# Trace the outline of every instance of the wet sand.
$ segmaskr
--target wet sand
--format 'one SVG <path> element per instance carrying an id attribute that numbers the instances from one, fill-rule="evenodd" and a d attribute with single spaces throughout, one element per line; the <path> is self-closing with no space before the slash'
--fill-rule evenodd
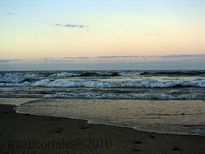
<path id="1" fill-rule="evenodd" d="M 44 153 L 53 154 L 71 154 L 80 153 L 84 154 L 88 153 L 99 154 L 107 154 L 114 153 L 119 154 L 146 153 L 151 154 L 170 153 L 201 154 L 205 153 L 205 137 L 199 136 L 190 136 L 174 135 L 151 133 L 137 131 L 132 129 L 112 126 L 108 126 L 96 124 L 87 124 L 87 121 L 81 120 L 75 120 L 67 118 L 60 118 L 41 116 L 36 116 L 25 114 L 17 114 L 13 109 L 14 106 L 10 105 L 0 105 L 0 153 L 4 154 L 46 154 Z"/>
<path id="2" fill-rule="evenodd" d="M 19 113 L 36 115 L 79 119 L 86 120 L 90 123 L 95 124 L 102 124 L 116 126 L 126 127 L 130 128 L 134 128 L 141 131 L 161 133 L 165 133 L 182 135 L 200 135 L 205 136 L 205 101 L 199 100 L 137 100 L 95 99 L 43 99 L 29 100 L 32 98 L 24 98 L 12 99 L 0 99 L 0 101 L 10 105 L 13 101 L 17 105 L 16 112 Z"/>

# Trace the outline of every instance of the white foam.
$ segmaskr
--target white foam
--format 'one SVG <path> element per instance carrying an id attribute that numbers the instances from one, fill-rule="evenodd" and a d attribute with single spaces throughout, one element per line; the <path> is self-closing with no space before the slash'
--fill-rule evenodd
<path id="1" fill-rule="evenodd" d="M 142 74 L 139 72 L 121 72 L 118 74 L 122 76 L 129 77 L 140 76 Z"/>
<path id="2" fill-rule="evenodd" d="M 165 81 L 146 79 L 148 80 L 103 80 L 97 79 L 99 80 L 79 79 L 75 80 L 61 79 L 46 79 L 40 80 L 33 82 L 19 82 L 23 80 L 21 77 L 15 77 L 12 81 L 12 76 L 9 76 L 8 81 L 6 79 L 5 81 L 0 83 L 0 86 L 26 86 L 53 87 L 81 87 L 100 88 L 123 88 L 127 87 L 134 88 L 160 88 L 179 87 L 188 87 L 186 86 L 195 87 L 199 87 L 204 88 L 205 86 L 205 80 L 200 80 L 202 79 L 196 80 L 165 80 Z"/>
<path id="3" fill-rule="evenodd" d="M 76 73 L 66 72 L 61 72 L 59 73 L 55 73 L 50 75 L 51 77 L 55 76 L 60 77 L 73 77 L 78 76 L 80 75 Z"/>
<path id="4" fill-rule="evenodd" d="M 205 99 L 203 96 L 195 94 L 180 94 L 176 96 L 168 94 L 128 94 L 110 93 L 96 93 L 92 92 L 80 93 L 70 93 L 62 92 L 58 92 L 54 94 L 48 94 L 43 97 L 46 98 L 78 98 L 95 99 L 132 99 L 149 100 L 205 100 Z"/>
<path id="5" fill-rule="evenodd" d="M 167 81 L 147 80 L 122 80 L 118 81 L 106 80 L 71 80 L 57 79 L 53 81 L 49 79 L 45 79 L 43 80 L 37 81 L 32 85 L 35 86 L 55 87 L 82 87 L 101 88 L 105 87 L 109 88 L 126 87 L 134 87 L 138 88 L 142 87 L 149 88 L 162 88 L 175 87 L 179 86 L 184 87 L 190 86 L 197 87 L 205 87 L 205 80 L 189 80 Z"/>

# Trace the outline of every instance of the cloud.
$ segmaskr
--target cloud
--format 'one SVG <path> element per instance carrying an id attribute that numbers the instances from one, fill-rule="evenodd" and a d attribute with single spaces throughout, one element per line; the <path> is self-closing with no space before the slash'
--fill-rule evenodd
<path id="1" fill-rule="evenodd" d="M 7 12 L 8 15 L 18 15 L 16 13 L 12 12 Z"/>
<path id="2" fill-rule="evenodd" d="M 87 57 L 83 56 L 85 57 L 63 57 L 63 59 L 77 59 L 75 58 L 80 59 L 84 59 L 89 58 L 91 57 Z"/>
<path id="3" fill-rule="evenodd" d="M 110 58 L 136 58 L 145 57 L 143 56 L 99 56 L 94 58 L 100 58 L 104 59 L 105 57 L 105 59 Z"/>
<path id="4" fill-rule="evenodd" d="M 144 56 L 106 56 L 86 57 L 71 57 L 53 58 L 49 58 L 47 57 L 39 59 L 31 60 L 10 59 L 0 59 L 0 64 L 16 64 L 23 63 L 21 64 L 28 63 L 32 63 L 51 64 L 57 64 L 57 63 L 61 64 L 70 63 L 68 64 L 75 63 L 119 63 L 123 63 L 130 62 L 128 63 L 145 62 L 149 62 L 164 61 L 168 62 L 177 61 L 193 61 L 191 62 L 198 61 L 204 61 L 205 59 L 205 54 L 188 54 L 186 55 L 156 55 L 148 56 L 150 55 Z"/>
<path id="5" fill-rule="evenodd" d="M 19 59 L 0 59 L 0 63 L 10 63 L 22 61 Z"/>
<path id="6" fill-rule="evenodd" d="M 69 63 L 74 61 L 70 59 L 59 58 L 61 59 L 51 58 L 44 58 L 40 60 L 44 63 Z"/>
<path id="7" fill-rule="evenodd" d="M 197 59 L 197 58 L 201 59 L 205 59 L 205 54 L 189 54 L 185 55 L 153 55 L 135 56 L 105 56 L 87 57 L 86 56 L 82 57 L 70 57 L 56 58 L 58 59 L 52 58 L 44 58 L 43 61 L 46 62 L 76 62 L 85 61 L 94 60 L 98 61 L 105 60 L 130 60 L 149 59 L 156 60 L 160 59 L 163 60 L 182 59 Z"/>
<path id="8" fill-rule="evenodd" d="M 205 54 L 188 54 L 186 55 L 165 55 L 160 57 L 165 58 L 187 58 L 200 57 L 200 58 L 205 57 Z"/>
<path id="9" fill-rule="evenodd" d="M 89 26 L 85 25 L 71 24 L 54 24 L 57 26 L 62 27 L 75 28 L 87 28 Z"/>
<path id="10" fill-rule="evenodd" d="M 150 55 L 144 56 L 110 56 L 88 57 L 73 57 L 51 58 L 47 57 L 39 59 L 21 59 L 23 60 L 17 59 L 0 59 L 0 71 L 6 70 L 4 71 L 13 70 L 70 70 L 92 70 L 90 69 L 97 70 L 125 70 L 134 70 L 139 69 L 143 70 L 148 69 L 170 69 L 174 70 L 178 69 L 190 69 L 205 70 L 205 54 L 195 54 L 179 55 L 156 55 L 148 56 Z"/>
<path id="11" fill-rule="evenodd" d="M 189 58 L 198 57 L 202 58 L 205 57 L 205 54 L 191 54 L 183 55 L 179 55 L 175 54 L 177 55 L 155 55 L 157 56 L 153 55 L 137 56 L 104 56 L 94 57 L 97 58 L 103 58 L 101 59 L 106 58 L 106 59 L 109 58 Z"/>

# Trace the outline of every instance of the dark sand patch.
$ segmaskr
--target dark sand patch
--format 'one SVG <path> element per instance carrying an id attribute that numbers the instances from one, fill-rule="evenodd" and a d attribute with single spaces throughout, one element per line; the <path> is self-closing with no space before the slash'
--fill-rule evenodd
<path id="1" fill-rule="evenodd" d="M 62 118 L 18 114 L 13 111 L 13 106 L 7 105 L 0 105 L 0 153 L 19 154 L 59 154 L 57 153 L 66 154 L 120 154 L 145 153 L 149 154 L 170 153 L 192 154 L 201 153 L 201 154 L 205 153 L 205 137 L 199 136 L 187 136 L 162 134 L 142 132 L 127 128 L 92 124 L 87 124 L 87 121 Z"/>

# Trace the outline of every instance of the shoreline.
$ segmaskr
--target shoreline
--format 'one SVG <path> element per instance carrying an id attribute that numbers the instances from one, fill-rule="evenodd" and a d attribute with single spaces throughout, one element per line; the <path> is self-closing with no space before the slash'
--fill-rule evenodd
<path id="1" fill-rule="evenodd" d="M 205 136 L 180 135 L 162 134 L 140 131 L 129 128 L 105 125 L 101 124 L 91 124 L 84 120 L 65 118 L 43 116 L 23 114 L 16 113 L 13 109 L 15 105 L 0 105 L 0 120 L 1 125 L 0 130 L 0 147 L 0 153 L 24 153 L 28 154 L 33 153 L 39 154 L 44 153 L 105 153 L 143 153 L 191 153 L 205 153 Z"/>
<path id="2" fill-rule="evenodd" d="M 0 106 L 3 105 L 3 106 L 6 105 L 13 106 L 13 111 L 18 114 L 27 115 L 34 116 L 45 117 L 56 118 L 60 118 L 72 120 L 77 120 L 84 121 L 89 125 L 101 125 L 113 127 L 119 127 L 129 129 L 133 129 L 133 130 L 145 133 L 163 134 L 168 135 L 172 135 L 187 136 L 198 136 L 205 137 L 205 136 L 201 135 L 197 135 L 196 133 L 196 135 L 186 134 L 173 134 L 169 133 L 153 132 L 141 130 L 139 130 L 131 126 L 116 125 L 112 124 L 100 123 L 93 123 L 88 121 L 90 120 L 86 119 L 73 117 L 61 117 L 49 115 L 33 114 L 29 113 L 25 113 L 17 112 L 16 109 L 18 106 L 9 104 L 0 104 Z M 43 98 L 38 98 L 37 101 L 41 100 Z M 169 100 L 167 101 L 171 101 L 173 100 Z M 28 103 L 30 102 L 25 102 Z M 77 98 L 76 100 L 78 100 Z M 36 101 L 35 99 L 34 101 Z M 164 101 L 163 99 L 162 101 Z M 200 101 L 199 99 L 198 101 Z M 23 104 L 25 104 L 24 102 Z"/>

